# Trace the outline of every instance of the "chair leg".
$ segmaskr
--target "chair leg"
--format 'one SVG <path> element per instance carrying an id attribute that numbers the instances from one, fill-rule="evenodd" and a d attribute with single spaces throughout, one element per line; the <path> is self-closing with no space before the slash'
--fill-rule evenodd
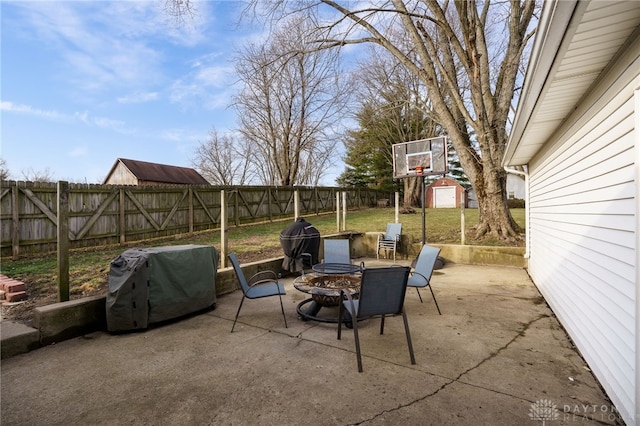
<path id="1" fill-rule="evenodd" d="M 357 322 L 355 319 L 353 322 L 354 337 L 356 349 L 357 362 L 358 366 L 358 370 L 359 372 L 363 372 L 362 362 L 361 357 L 361 353 L 360 346 L 358 329 Z"/>
<path id="2" fill-rule="evenodd" d="M 384 329 L 385 315 L 381 315 L 380 331 L 380 335 L 382 335 L 384 331 Z"/>
<path id="3" fill-rule="evenodd" d="M 416 286 L 415 288 L 417 292 L 421 303 L 423 303 L 421 296 L 419 292 L 418 286 L 417 288 Z"/>
<path id="4" fill-rule="evenodd" d="M 238 316 L 242 306 L 245 298 L 244 293 L 235 316 L 234 322 L 232 327 L 231 332 L 233 332 Z"/>
<path id="5" fill-rule="evenodd" d="M 403 319 L 406 335 L 408 346 L 410 354 L 411 364 L 416 364 L 413 348 L 412 343 L 407 317 L 403 307 L 402 313 Z"/>
<path id="6" fill-rule="evenodd" d="M 435 304 L 439 314 L 441 315 L 441 312 L 437 303 L 437 301 L 435 297 L 435 295 L 432 289 L 431 285 L 428 285 L 429 288 L 433 297 Z"/>
<path id="7" fill-rule="evenodd" d="M 286 316 L 284 311 L 283 304 L 281 296 L 281 294 L 279 294 L 279 297 L 281 306 L 281 310 L 283 315 L 285 326 L 285 328 L 289 328 L 288 327 L 286 319 Z"/>
<path id="8" fill-rule="evenodd" d="M 361 357 L 358 329 L 357 328 L 357 320 L 353 319 L 352 323 L 352 327 L 354 331 L 354 337 L 356 349 L 357 362 L 358 366 L 358 371 L 361 372 L 363 371 Z M 341 331 L 343 319 L 344 311 L 345 311 L 344 306 L 341 302 L 339 306 L 338 322 L 337 339 L 340 340 L 341 338 Z"/>
<path id="9" fill-rule="evenodd" d="M 344 306 L 342 303 L 342 301 L 340 301 L 338 317 L 338 322 L 337 339 L 340 340 L 341 338 L 341 331 L 343 318 L 344 310 Z"/>

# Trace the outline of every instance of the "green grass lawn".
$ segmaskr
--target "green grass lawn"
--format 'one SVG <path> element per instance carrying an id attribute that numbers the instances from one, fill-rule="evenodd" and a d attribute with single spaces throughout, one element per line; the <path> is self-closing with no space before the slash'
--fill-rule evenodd
<path id="1" fill-rule="evenodd" d="M 425 231 L 427 243 L 461 244 L 461 211 L 457 209 L 426 209 L 425 220 Z M 350 231 L 361 232 L 384 232 L 387 223 L 395 222 L 395 209 L 371 209 L 352 211 L 347 212 L 346 229 Z M 286 224 L 282 222 L 276 222 L 229 229 L 229 236 L 230 245 L 234 241 L 255 237 L 261 240 L 264 245 L 279 245 L 279 234 Z M 415 214 L 399 214 L 399 221 L 402 225 L 403 235 L 410 235 L 413 241 L 422 241 L 422 212 L 418 209 Z M 338 232 L 337 228 L 336 213 L 319 216 L 305 216 L 305 219 L 318 229 L 321 235 L 332 234 Z M 465 209 L 464 214 L 465 228 L 469 234 L 469 230 L 478 223 L 478 209 Z M 477 245 L 504 245 L 504 242 L 485 238 L 478 241 L 470 240 L 468 236 L 465 243 Z M 524 209 L 512 209 L 512 215 L 518 224 L 524 228 L 525 222 Z M 213 243 L 219 245 L 219 233 L 215 233 Z"/>
<path id="2" fill-rule="evenodd" d="M 115 246 L 76 250 L 70 254 L 70 293 L 76 297 L 105 292 L 107 285 L 110 262 L 127 248 L 167 245 L 194 244 L 213 245 L 220 249 L 220 231 L 208 231 L 189 236 L 185 235 L 168 239 L 131 243 L 127 247 Z M 57 294 L 56 279 L 56 253 L 29 258 L 17 259 L 3 259 L 0 265 L 0 272 L 8 276 L 26 282 L 30 297 L 34 297 Z M 265 253 L 265 258 L 273 257 L 273 253 L 281 253 L 279 234 L 291 221 L 290 220 L 237 227 L 231 227 L 228 232 L 229 248 L 237 254 L 242 262 L 243 254 Z M 457 209 L 427 209 L 425 216 L 427 243 L 461 244 L 461 211 Z M 347 213 L 346 227 L 348 231 L 361 232 L 384 232 L 387 223 L 395 222 L 395 209 L 370 209 L 351 211 Z M 422 240 L 422 213 L 418 209 L 415 214 L 400 214 L 399 219 L 403 227 L 403 235 L 408 235 L 415 243 Z M 337 233 L 336 213 L 317 216 L 305 216 L 306 220 L 316 227 L 322 236 Z M 465 209 L 465 228 L 469 230 L 478 222 L 478 209 Z M 475 241 L 467 237 L 466 243 L 476 245 L 505 245 L 500 241 L 486 239 Z M 511 214 L 520 225 L 524 226 L 524 209 L 514 209 Z M 515 244 L 523 246 L 524 240 Z"/>

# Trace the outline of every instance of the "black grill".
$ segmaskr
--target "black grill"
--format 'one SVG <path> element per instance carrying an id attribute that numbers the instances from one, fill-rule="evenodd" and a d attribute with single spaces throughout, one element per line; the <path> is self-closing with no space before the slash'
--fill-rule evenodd
<path id="1" fill-rule="evenodd" d="M 300 217 L 294 222 L 285 228 L 280 235 L 280 240 L 284 253 L 284 258 L 282 267 L 283 271 L 298 272 L 310 267 L 314 264 L 318 263 L 318 254 L 320 242 L 320 235 L 319 231 L 303 218 Z"/>

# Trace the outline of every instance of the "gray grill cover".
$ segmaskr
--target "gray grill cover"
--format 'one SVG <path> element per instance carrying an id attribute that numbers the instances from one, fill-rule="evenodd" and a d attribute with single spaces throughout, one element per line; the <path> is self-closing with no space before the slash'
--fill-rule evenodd
<path id="1" fill-rule="evenodd" d="M 175 318 L 214 306 L 216 302 L 215 283 L 219 255 L 214 246 L 183 245 L 140 249 L 130 249 L 125 251 L 111 262 L 109 278 L 109 290 L 106 300 L 107 327 L 109 331 L 121 331 L 147 328 L 149 324 Z"/>

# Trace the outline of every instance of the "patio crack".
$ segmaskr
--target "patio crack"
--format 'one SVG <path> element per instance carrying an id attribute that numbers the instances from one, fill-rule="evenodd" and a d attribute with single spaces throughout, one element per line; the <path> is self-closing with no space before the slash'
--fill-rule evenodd
<path id="1" fill-rule="evenodd" d="M 465 385 L 480 388 L 520 399 L 522 398 L 473 384 L 460 381 L 463 376 L 476 369 L 497 356 L 517 340 L 525 335 L 526 331 L 535 323 L 550 316 L 541 313 L 539 316 L 524 324 L 523 328 L 517 332 L 515 336 L 502 346 L 496 350 L 492 352 L 485 358 L 473 366 L 460 373 L 459 375 L 452 379 L 448 377 L 430 373 L 426 373 L 428 374 L 450 380 L 430 393 L 406 403 L 400 404 L 393 408 L 384 410 L 367 419 L 354 423 L 348 425 L 360 425 L 367 422 L 372 421 L 383 415 L 397 411 L 403 408 L 409 407 L 415 404 L 426 400 L 436 395 L 441 391 L 445 389 L 452 384 L 459 382 Z"/>

